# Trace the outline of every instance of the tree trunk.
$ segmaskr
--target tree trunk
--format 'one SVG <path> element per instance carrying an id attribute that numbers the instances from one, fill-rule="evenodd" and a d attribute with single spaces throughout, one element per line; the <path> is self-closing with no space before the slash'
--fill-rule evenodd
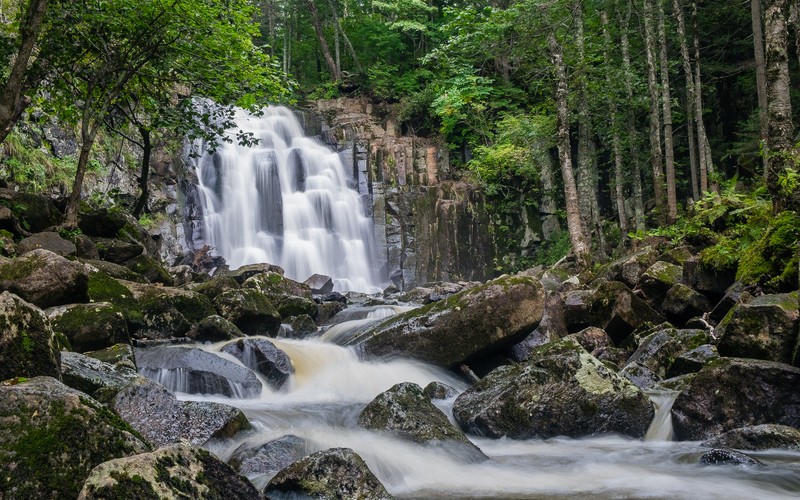
<path id="1" fill-rule="evenodd" d="M 592 127 L 586 85 L 584 35 L 582 10 L 581 1 L 574 3 L 576 23 L 576 41 L 578 56 L 577 84 L 578 100 L 578 148 L 577 169 L 576 173 L 581 217 L 584 235 L 586 235 L 588 243 L 591 247 L 592 229 L 598 226 L 599 215 L 596 210 L 597 204 L 597 182 L 594 174 L 591 141 L 591 131 Z M 599 231 L 596 236 L 600 237 Z M 601 252 L 605 251 L 601 247 Z"/>
<path id="2" fill-rule="evenodd" d="M 67 202 L 63 226 L 67 228 L 75 228 L 77 225 L 77 219 L 80 206 L 80 202 L 83 183 L 89 160 L 90 155 L 99 127 L 84 123 L 82 126 L 81 141 L 81 145 L 76 172 L 71 192 Z"/>
<path id="3" fill-rule="evenodd" d="M 140 191 L 140 195 L 134 208 L 132 214 L 135 218 L 139 218 L 147 204 L 149 196 L 149 180 L 150 162 L 152 150 L 151 136 L 150 131 L 145 127 L 139 125 L 138 130 L 142 138 L 142 144 L 143 154 L 141 162 L 141 171 L 138 181 Z"/>
<path id="4" fill-rule="evenodd" d="M 341 80 L 341 74 L 340 69 L 337 65 L 331 52 L 323 32 L 317 8 L 313 0 L 307 0 L 306 3 L 311 13 L 312 21 L 319 44 L 324 58 L 333 79 L 339 83 Z"/>
<path id="5" fill-rule="evenodd" d="M 332 0 L 329 0 L 329 3 L 333 17 L 336 31 L 342 38 L 348 51 L 353 59 L 356 69 L 360 73 L 364 73 L 354 48 L 342 27 L 334 4 Z"/>
<path id="6" fill-rule="evenodd" d="M 617 121 L 618 109 L 615 96 L 609 96 L 609 104 L 610 120 L 612 139 L 612 148 L 614 159 L 614 174 L 615 182 L 614 199 L 618 215 L 619 224 L 623 242 L 627 239 L 628 227 L 628 223 L 625 210 L 624 189 L 624 179 L 622 149 L 621 144 Z M 604 52 L 604 57 L 606 76 L 606 81 L 610 92 L 614 87 L 612 72 L 612 65 L 609 50 L 613 45 L 608 27 L 609 22 L 607 12 L 601 11 L 600 15 L 602 24 L 605 43 Z"/>
<path id="7" fill-rule="evenodd" d="M 660 47 L 660 68 L 663 122 L 666 184 L 667 200 L 667 223 L 673 223 L 677 217 L 676 176 L 675 169 L 673 131 L 671 104 L 671 91 L 669 75 L 669 65 L 665 24 L 665 15 L 662 0 L 656 0 L 656 12 L 658 25 L 657 29 Z"/>
<path id="8" fill-rule="evenodd" d="M 628 28 L 632 8 L 631 0 L 628 0 L 625 14 L 620 16 L 621 34 L 621 44 L 622 60 L 627 102 L 631 104 L 627 107 L 626 118 L 628 129 L 628 137 L 634 205 L 634 219 L 636 232 L 641 232 L 645 231 L 645 224 L 643 194 L 638 143 L 637 139 L 638 133 L 636 127 L 635 113 L 633 107 L 634 96 L 632 79 L 633 75 L 631 67 Z"/>
<path id="9" fill-rule="evenodd" d="M 790 4 L 790 10 L 789 21 L 793 28 L 794 34 L 795 48 L 797 58 L 798 56 L 798 61 L 800 61 L 800 2 L 797 0 L 792 0 Z"/>
<path id="10" fill-rule="evenodd" d="M 694 88 L 691 63 L 686 36 L 685 21 L 682 4 L 680 0 L 673 0 L 673 11 L 677 26 L 677 34 L 679 41 L 686 83 L 686 108 L 688 145 L 690 161 L 690 175 L 692 187 L 692 197 L 696 202 L 700 197 L 698 170 L 697 145 L 695 135 Z"/>
<path id="11" fill-rule="evenodd" d="M 761 5 L 761 0 L 751 0 L 751 18 L 753 34 L 755 63 L 756 67 L 756 78 L 759 112 L 759 121 L 760 141 L 762 145 L 766 143 L 768 132 L 767 99 L 767 88 L 764 40 L 762 24 L 763 23 Z M 768 168 L 768 160 L 766 155 L 762 155 L 764 180 L 767 180 Z"/>
<path id="12" fill-rule="evenodd" d="M 701 192 L 705 193 L 710 190 L 717 191 L 716 183 L 713 180 L 714 169 L 710 146 L 705 128 L 703 116 L 702 93 L 702 85 L 700 61 L 700 55 L 699 32 L 697 24 L 697 0 L 692 0 L 692 17 L 693 31 L 694 65 L 695 107 L 697 129 L 698 149 L 698 154 L 700 165 L 700 176 Z"/>
<path id="13" fill-rule="evenodd" d="M 30 102 L 23 94 L 26 74 L 42 25 L 47 10 L 48 0 L 30 0 L 20 27 L 20 44 L 8 77 L 0 95 L 0 143 L 4 141 Z"/>
<path id="14" fill-rule="evenodd" d="M 790 84 L 788 59 L 787 0 L 767 0 L 765 20 L 766 50 L 766 70 L 767 78 L 769 131 L 767 141 L 767 150 L 769 162 L 768 177 L 768 188 L 773 198 L 773 209 L 777 212 L 794 207 L 792 193 L 788 193 L 780 186 L 779 178 L 786 175 L 786 171 L 790 169 L 797 170 L 797 166 L 791 157 L 794 137 L 790 96 Z"/>
<path id="15" fill-rule="evenodd" d="M 568 230 L 578 269 L 582 270 L 588 268 L 590 261 L 590 251 L 582 229 L 576 184 L 572 166 L 569 126 L 568 94 L 566 70 L 561 46 L 556 39 L 554 34 L 550 33 L 548 39 L 550 58 L 553 65 L 556 78 L 556 84 L 554 96 L 557 109 L 557 143 L 559 159 L 563 180 Z"/>
<path id="16" fill-rule="evenodd" d="M 659 108 L 660 97 L 658 89 L 657 79 L 655 37 L 653 22 L 654 17 L 652 0 L 643 0 L 643 14 L 645 30 L 645 46 L 648 80 L 648 91 L 650 110 L 650 121 L 649 125 L 650 131 L 651 165 L 652 169 L 657 218 L 659 225 L 665 225 L 667 213 L 667 202 L 663 182 L 663 157 L 661 147 L 661 124 Z"/>

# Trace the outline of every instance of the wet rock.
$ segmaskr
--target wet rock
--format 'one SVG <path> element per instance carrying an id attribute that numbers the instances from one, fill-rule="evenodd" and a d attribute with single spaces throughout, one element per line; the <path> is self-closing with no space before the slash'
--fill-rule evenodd
<path id="1" fill-rule="evenodd" d="M 756 459 L 743 453 L 732 450 L 724 449 L 714 449 L 703 454 L 698 462 L 702 465 L 736 465 L 759 466 L 763 466 L 764 464 Z"/>
<path id="2" fill-rule="evenodd" d="M 55 232 L 44 232 L 40 233 L 36 233 L 20 241 L 17 245 L 17 254 L 20 255 L 39 248 L 47 250 L 63 257 L 72 257 L 76 255 L 77 249 L 73 243 L 61 237 L 59 233 Z"/>
<path id="3" fill-rule="evenodd" d="M 664 321 L 663 317 L 637 296 L 623 283 L 617 282 L 607 282 L 599 285 L 591 298 L 591 317 L 589 325 L 603 329 L 613 340 L 617 346 L 636 329 L 647 323 L 658 324 Z M 566 316 L 569 320 L 569 312 Z"/>
<path id="4" fill-rule="evenodd" d="M 130 369 L 136 370 L 135 355 L 132 347 L 128 344 L 117 344 L 108 348 L 95 351 L 88 351 L 83 354 L 87 356 L 113 365 L 117 370 Z"/>
<path id="5" fill-rule="evenodd" d="M 662 379 L 660 376 L 647 367 L 638 363 L 634 362 L 626 365 L 619 373 L 619 375 L 627 379 L 639 388 L 643 390 L 653 389 Z"/>
<path id="6" fill-rule="evenodd" d="M 122 418 L 154 444 L 161 446 L 186 440 L 195 445 L 201 445 L 213 438 L 231 437 L 238 432 L 249 428 L 249 423 L 241 410 L 225 404 L 199 401 L 178 401 L 172 393 L 161 385 L 144 377 L 139 376 L 117 393 L 113 400 L 113 409 Z"/>
<path id="7" fill-rule="evenodd" d="M 249 288 L 245 289 L 229 290 L 221 293 L 215 297 L 214 304 L 219 315 L 234 323 L 242 332 L 248 335 L 259 335 L 274 336 L 277 332 L 281 323 L 280 315 L 268 298 L 257 290 Z"/>
<path id="8" fill-rule="evenodd" d="M 247 279 L 242 286 L 246 288 L 253 288 L 265 295 L 276 308 L 282 318 L 306 314 L 315 318 L 318 308 L 317 303 L 313 300 L 311 291 L 307 285 L 299 283 L 284 277 L 276 273 L 263 273 Z"/>
<path id="9" fill-rule="evenodd" d="M 334 285 L 331 277 L 319 274 L 314 274 L 305 280 L 304 284 L 308 286 L 314 294 L 327 294 L 332 292 Z"/>
<path id="10" fill-rule="evenodd" d="M 786 294 L 764 295 L 754 298 L 749 302 L 736 305 L 715 329 L 719 339 L 717 346 L 720 354 L 724 356 L 762 359 L 792 364 L 800 364 L 800 359 L 794 359 L 800 321 L 800 305 L 797 292 Z"/>
<path id="11" fill-rule="evenodd" d="M 719 358 L 716 346 L 705 344 L 696 348 L 678 355 L 670 366 L 667 375 L 669 377 L 674 377 L 690 373 L 695 373 L 699 371 L 712 360 Z"/>
<path id="12" fill-rule="evenodd" d="M 317 317 L 316 320 L 316 324 L 321 326 L 325 324 L 338 313 L 344 310 L 346 308 L 346 304 L 338 301 L 329 301 L 327 302 L 323 302 L 319 304 Z"/>
<path id="13" fill-rule="evenodd" d="M 54 253 L 44 249 L 36 249 L 16 259 L 0 263 L 0 290 L 6 290 L 39 307 L 44 308 L 66 304 L 88 302 L 88 271 L 82 264 L 70 261 Z"/>
<path id="14" fill-rule="evenodd" d="M 654 415 L 653 407 L 648 397 L 633 384 L 610 370 L 583 349 L 574 339 L 563 340 L 541 347 L 527 363 L 498 368 L 460 395 L 455 401 L 453 412 L 456 419 L 467 432 L 496 438 L 504 436 L 515 439 L 544 438 L 562 435 L 573 437 L 611 433 L 640 437 L 644 435 Z"/>
<path id="15" fill-rule="evenodd" d="M 152 338 L 161 339 L 186 336 L 193 323 L 198 322 L 207 317 L 215 315 L 216 311 L 212 303 L 205 295 L 193 291 L 155 285 L 123 282 L 126 287 L 130 289 L 143 316 L 144 326 L 131 335 L 137 338 Z"/>
<path id="16" fill-rule="evenodd" d="M 430 398 L 424 394 L 421 387 L 412 383 L 399 383 L 377 396 L 364 408 L 358 419 L 358 425 L 365 429 L 388 432 L 415 443 L 440 446 L 445 445 L 449 447 L 455 444 L 458 453 L 465 455 L 474 460 L 486 459 L 483 453 L 469 441 L 460 429 L 456 428 L 440 410 L 432 404 Z"/>
<path id="17" fill-rule="evenodd" d="M 284 270 L 278 266 L 264 263 L 256 263 L 242 266 L 235 270 L 224 272 L 219 275 L 228 277 L 236 281 L 240 286 L 248 279 L 254 276 L 265 273 L 274 273 L 283 276 L 284 274 Z"/>
<path id="18" fill-rule="evenodd" d="M 54 331 L 65 335 L 69 340 L 74 351 L 81 352 L 106 348 L 119 343 L 130 343 L 130 338 L 126 319 L 121 310 L 109 302 L 98 302 L 90 304 L 75 304 L 50 308 L 46 312 Z"/>
<path id="19" fill-rule="evenodd" d="M 459 392 L 454 388 L 441 382 L 436 381 L 432 381 L 423 389 L 423 393 L 430 399 L 448 399 L 456 396 Z"/>
<path id="20" fill-rule="evenodd" d="M 693 379 L 687 388 L 682 391 L 672 408 L 673 422 L 677 438 L 684 440 L 697 440 L 706 439 L 735 428 L 770 423 L 800 427 L 800 392 L 796 391 L 800 383 L 800 369 L 776 362 L 749 359 L 729 358 L 719 358 L 706 365 Z"/>
<path id="21" fill-rule="evenodd" d="M 567 335 L 567 322 L 565 316 L 565 307 L 563 299 L 559 293 L 548 293 L 545 299 L 543 315 L 542 319 L 535 329 L 526 337 L 518 343 L 510 347 L 505 353 L 508 358 L 518 362 L 523 362 L 528 360 L 532 352 L 538 347 L 547 343 L 555 341 Z"/>
<path id="22" fill-rule="evenodd" d="M 168 286 L 174 285 L 174 279 L 163 265 L 156 259 L 148 255 L 143 254 L 130 258 L 124 262 L 124 266 L 138 274 L 145 277 L 150 283 L 159 283 Z"/>
<path id="23" fill-rule="evenodd" d="M 213 315 L 200 320 L 187 334 L 188 337 L 199 342 L 213 342 L 231 340 L 235 338 L 243 337 L 244 335 L 238 327 L 226 319 L 218 315 Z"/>
<path id="24" fill-rule="evenodd" d="M 90 395 L 97 400 L 103 403 L 110 403 L 120 390 L 137 377 L 136 369 L 128 368 L 117 369 L 114 365 L 75 352 L 61 351 L 62 381 L 68 386 Z"/>
<path id="25" fill-rule="evenodd" d="M 159 449 L 153 452 L 109 461 L 101 464 L 94 468 L 86 480 L 80 493 L 80 499 L 139 498 L 199 498 L 220 500 L 230 498 L 260 500 L 260 494 L 247 479 L 239 475 L 228 465 L 206 450 L 183 445 L 176 445 Z"/>
<path id="26" fill-rule="evenodd" d="M 71 388 L 50 377 L 37 377 L 14 385 L 0 385 L 0 496 L 7 498 L 76 498 L 84 480 L 95 466 L 107 460 L 149 451 L 151 446 L 123 421 L 104 406 L 87 395 Z"/>
<path id="27" fill-rule="evenodd" d="M 689 373 L 684 375 L 681 375 L 664 380 L 656 385 L 653 389 L 658 390 L 674 391 L 681 392 L 687 388 L 696 375 L 696 373 Z"/>
<path id="28" fill-rule="evenodd" d="M 319 303 L 328 302 L 339 302 L 343 304 L 347 304 L 347 298 L 342 294 L 338 292 L 331 292 L 325 294 L 313 295 L 314 300 Z"/>
<path id="29" fill-rule="evenodd" d="M 60 378 L 61 374 L 59 350 L 57 339 L 43 312 L 38 308 L 9 292 L 1 292 L 0 297 L 0 380 L 16 377 L 31 377 L 42 375 Z"/>
<path id="30" fill-rule="evenodd" d="M 669 290 L 681 280 L 683 272 L 681 266 L 661 261 L 657 261 L 643 273 L 639 282 L 637 289 L 642 291 L 651 304 L 657 305 L 661 303 Z"/>
<path id="31" fill-rule="evenodd" d="M 735 270 L 723 269 L 718 269 L 701 264 L 699 257 L 694 256 L 685 262 L 683 269 L 683 283 L 697 291 L 711 297 L 720 298 L 730 286 L 734 283 L 735 277 Z"/>
<path id="32" fill-rule="evenodd" d="M 284 329 L 281 335 L 289 338 L 302 339 L 314 335 L 318 332 L 318 327 L 314 319 L 307 315 L 300 315 L 283 319 L 283 325 L 288 327 L 291 330 Z"/>
<path id="33" fill-rule="evenodd" d="M 800 429 L 783 425 L 769 424 L 750 426 L 731 430 L 702 443 L 703 446 L 714 448 L 730 448 L 742 450 L 760 451 L 770 449 L 800 450 Z"/>
<path id="34" fill-rule="evenodd" d="M 162 384 L 173 391 L 195 394 L 217 394 L 229 397 L 255 397 L 261 393 L 262 384 L 252 371 L 237 364 L 205 351 L 195 348 L 173 347 L 153 347 L 135 350 L 137 364 L 141 373 L 149 378 Z"/>
<path id="35" fill-rule="evenodd" d="M 267 340 L 256 338 L 248 338 L 229 343 L 223 347 L 222 352 L 230 354 L 240 361 L 246 366 L 264 376 L 274 390 L 281 389 L 294 371 L 290 358 L 286 353 Z"/>
<path id="36" fill-rule="evenodd" d="M 666 376 L 676 356 L 708 343 L 712 340 L 709 334 L 703 330 L 682 330 L 671 328 L 662 328 L 644 338 L 635 352 L 628 360 L 628 364 L 637 363 L 646 367 L 661 378 Z"/>
<path id="37" fill-rule="evenodd" d="M 357 344 L 364 353 L 372 357 L 403 355 L 441 366 L 450 367 L 496 353 L 517 342 L 538 325 L 543 313 L 544 294 L 540 284 L 529 277 L 502 277 L 485 284 L 456 294 L 445 300 L 391 317 L 371 327 L 364 333 L 350 340 L 350 344 Z"/>
<path id="38" fill-rule="evenodd" d="M 724 295 L 714 307 L 709 315 L 709 319 L 715 324 L 720 323 L 723 319 L 734 306 L 740 303 L 746 303 L 753 299 L 753 295 L 748 290 L 741 282 L 736 282 L 726 290 Z"/>
<path id="39" fill-rule="evenodd" d="M 136 242 L 129 242 L 111 238 L 106 238 L 96 237 L 92 240 L 96 247 L 101 260 L 110 262 L 115 264 L 122 265 L 127 261 L 143 254 L 145 250 L 143 246 Z"/>
<path id="40" fill-rule="evenodd" d="M 287 467 L 294 462 L 307 455 L 307 444 L 304 439 L 293 435 L 287 435 L 255 447 L 248 447 L 247 443 L 239 447 L 233 454 L 230 460 L 231 466 L 240 473 L 248 475 L 268 474 L 277 472 Z"/>
<path id="41" fill-rule="evenodd" d="M 606 332 L 599 328 L 593 327 L 589 327 L 577 333 L 566 336 L 565 338 L 574 338 L 587 352 L 591 353 L 599 349 L 613 347 L 613 342 Z"/>
<path id="42" fill-rule="evenodd" d="M 683 284 L 677 283 L 668 290 L 661 306 L 668 320 L 678 325 L 685 325 L 691 319 L 702 315 L 711 309 L 711 304 L 708 298 L 698 292 Z"/>
<path id="43" fill-rule="evenodd" d="M 332 448 L 327 450 L 320 451 L 301 459 L 282 470 L 270 481 L 263 492 L 267 497 L 314 498 L 352 498 L 389 499 L 393 498 L 368 467 L 361 457 L 349 448 Z"/>

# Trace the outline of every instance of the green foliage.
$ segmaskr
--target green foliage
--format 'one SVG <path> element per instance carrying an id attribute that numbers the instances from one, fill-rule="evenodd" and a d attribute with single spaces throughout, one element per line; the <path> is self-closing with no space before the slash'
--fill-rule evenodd
<path id="1" fill-rule="evenodd" d="M 74 175 L 76 162 L 74 157 L 57 158 L 44 148 L 35 144 L 31 136 L 18 130 L 12 130 L 3 143 L 2 156 L 0 156 L 0 177 L 6 180 L 9 184 L 26 187 L 24 188 L 34 193 L 56 191 L 70 183 Z"/>

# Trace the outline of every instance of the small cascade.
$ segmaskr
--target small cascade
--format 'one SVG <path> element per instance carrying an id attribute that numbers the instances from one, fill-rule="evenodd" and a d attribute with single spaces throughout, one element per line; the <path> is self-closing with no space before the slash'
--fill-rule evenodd
<path id="1" fill-rule="evenodd" d="M 678 391 L 647 391 L 648 394 L 657 409 L 654 418 L 649 427 L 645 436 L 645 441 L 673 441 L 674 435 L 672 422 L 671 409 L 679 393 Z"/>
<path id="2" fill-rule="evenodd" d="M 206 242 L 234 269 L 247 264 L 265 262 L 281 266 L 289 278 L 301 281 L 316 273 L 332 276 L 336 290 L 351 290 L 371 293 L 380 291 L 385 280 L 381 274 L 384 258 L 379 255 L 374 241 L 372 220 L 368 217 L 358 192 L 350 187 L 357 182 L 349 176 L 338 154 L 310 137 L 306 137 L 296 117 L 289 108 L 269 106 L 260 117 L 241 111 L 236 115 L 237 127 L 212 154 L 201 140 L 192 145 L 199 158 L 196 167 L 203 206 Z M 235 140 L 239 130 L 252 135 L 259 143 L 251 147 L 239 146 Z"/>
<path id="3" fill-rule="evenodd" d="M 321 336 L 321 340 L 337 344 L 344 344 L 360 332 L 365 327 L 381 320 L 410 310 L 414 308 L 409 306 L 387 306 L 352 307 L 338 313 L 331 321 L 331 325 Z"/>

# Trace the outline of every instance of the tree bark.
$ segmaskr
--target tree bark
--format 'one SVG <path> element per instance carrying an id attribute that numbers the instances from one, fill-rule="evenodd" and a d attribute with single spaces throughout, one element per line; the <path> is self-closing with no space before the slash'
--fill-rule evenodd
<path id="1" fill-rule="evenodd" d="M 756 79 L 759 113 L 760 144 L 766 144 L 768 132 L 767 97 L 767 87 L 765 53 L 763 30 L 762 25 L 763 21 L 762 17 L 761 0 L 751 0 L 751 20 L 753 33 L 754 51 L 756 70 Z M 766 155 L 762 155 L 764 180 L 767 180 L 768 168 L 768 161 Z"/>
<path id="2" fill-rule="evenodd" d="M 347 49 L 351 56 L 358 72 L 363 74 L 363 70 L 356 53 L 355 50 L 343 29 L 335 8 L 333 1 L 329 0 L 329 4 L 332 12 L 336 30 L 343 40 Z"/>
<path id="3" fill-rule="evenodd" d="M 659 225 L 665 225 L 667 214 L 667 202 L 663 182 L 664 173 L 663 166 L 663 157 L 661 147 L 661 124 L 659 108 L 660 98 L 657 81 L 655 36 L 653 23 L 654 17 L 652 0 L 643 0 L 643 13 L 645 32 L 645 45 L 648 80 L 648 92 L 650 108 L 650 121 L 649 125 L 650 131 L 651 165 L 652 169 L 657 218 Z"/>
<path id="4" fill-rule="evenodd" d="M 141 162 L 141 172 L 138 181 L 140 191 L 140 195 L 134 208 L 132 214 L 135 218 L 139 218 L 147 204 L 149 196 L 149 182 L 150 162 L 152 151 L 152 147 L 150 130 L 140 125 L 138 129 L 142 139 L 142 146 L 143 154 Z"/>
<path id="5" fill-rule="evenodd" d="M 69 228 L 73 228 L 77 226 L 77 221 L 84 177 L 88 166 L 90 154 L 94 144 L 99 126 L 91 126 L 87 121 L 82 125 L 81 140 L 81 145 L 76 172 L 71 192 L 67 202 L 63 226 Z"/>
<path id="6" fill-rule="evenodd" d="M 557 144 L 560 166 L 563 180 L 568 230 L 578 269 L 582 270 L 588 268 L 590 261 L 590 250 L 583 232 L 580 215 L 577 190 L 572 165 L 569 131 L 568 89 L 566 71 L 562 49 L 554 34 L 550 33 L 548 39 L 549 52 L 556 78 L 556 83 L 554 95 L 557 109 Z"/>
<path id="7" fill-rule="evenodd" d="M 663 120 L 664 144 L 667 203 L 667 222 L 671 224 L 677 219 L 676 178 L 674 155 L 674 147 L 671 102 L 671 91 L 669 75 L 669 63 L 665 24 L 665 15 L 662 0 L 656 0 L 657 27 L 660 49 L 660 63 L 661 97 Z"/>
<path id="8" fill-rule="evenodd" d="M 794 208 L 793 203 L 796 199 L 796 192 L 794 197 L 780 186 L 779 179 L 790 169 L 797 170 L 797 166 L 790 156 L 793 146 L 794 135 L 790 94 L 790 84 L 788 59 L 787 0 L 767 0 L 765 20 L 766 50 L 766 71 L 767 77 L 769 130 L 767 142 L 769 165 L 767 186 L 773 198 L 773 208 L 776 213 L 789 208 Z"/>
<path id="9" fill-rule="evenodd" d="M 341 80 L 341 73 L 332 54 L 329 46 L 325 38 L 322 28 L 318 10 L 313 0 L 307 0 L 306 3 L 311 14 L 313 26 L 324 58 L 333 79 L 339 83 Z"/>
<path id="10" fill-rule="evenodd" d="M 715 185 L 711 180 L 713 173 L 713 161 L 704 123 L 703 115 L 702 94 L 702 85 L 700 61 L 700 57 L 699 38 L 697 24 L 697 0 L 692 0 L 692 17 L 693 31 L 694 65 L 695 107 L 698 147 L 698 154 L 700 166 L 700 189 L 703 194 L 710 189 L 716 191 Z"/>
<path id="11" fill-rule="evenodd" d="M 632 184 L 634 201 L 634 216 L 635 228 L 637 232 L 643 232 L 645 228 L 643 193 L 638 142 L 638 133 L 636 127 L 635 112 L 631 103 L 626 111 L 626 119 L 628 127 L 628 137 Z M 630 46 L 628 36 L 628 29 L 632 7 L 631 0 L 628 0 L 625 13 L 620 15 L 621 35 L 621 46 L 623 70 L 627 102 L 633 103 L 634 99 L 633 84 L 632 80 L 633 76 L 630 58 Z"/>
<path id="12" fill-rule="evenodd" d="M 792 0 L 790 4 L 790 8 L 789 23 L 792 25 L 794 33 L 795 48 L 796 56 L 798 57 L 798 61 L 800 61 L 800 2 L 797 0 Z"/>
<path id="13" fill-rule="evenodd" d="M 680 0 L 672 0 L 673 4 L 673 12 L 677 25 L 677 34 L 679 41 L 686 84 L 686 107 L 688 147 L 690 160 L 690 177 L 692 186 L 692 197 L 696 202 L 700 197 L 698 170 L 697 147 L 695 133 L 695 118 L 694 107 L 695 103 L 694 86 L 692 72 L 691 60 L 686 39 L 685 18 L 683 12 L 683 6 Z"/>
<path id="14" fill-rule="evenodd" d="M 0 143 L 4 141 L 30 102 L 23 94 L 26 75 L 37 40 L 42 28 L 42 24 L 46 14 L 48 4 L 48 0 L 30 0 L 20 25 L 20 44 L 7 80 L 0 95 Z"/>

